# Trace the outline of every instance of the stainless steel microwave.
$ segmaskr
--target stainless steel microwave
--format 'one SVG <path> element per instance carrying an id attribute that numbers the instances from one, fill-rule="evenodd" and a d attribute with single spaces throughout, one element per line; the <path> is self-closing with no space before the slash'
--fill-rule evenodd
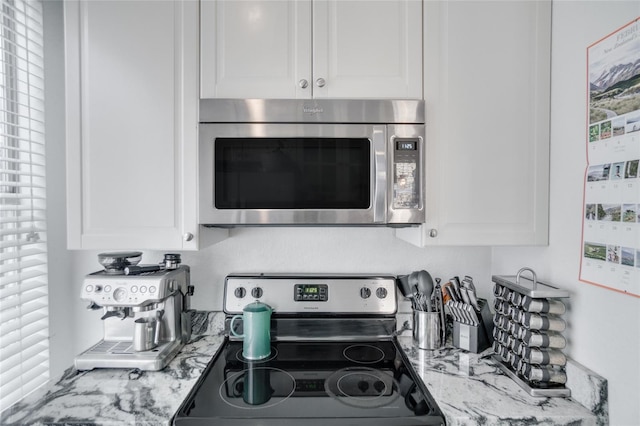
<path id="1" fill-rule="evenodd" d="M 362 225 L 411 226 L 424 222 L 425 147 L 424 101 L 360 100 L 260 100 L 201 99 L 199 137 L 199 223 L 213 226 L 294 225 Z"/>

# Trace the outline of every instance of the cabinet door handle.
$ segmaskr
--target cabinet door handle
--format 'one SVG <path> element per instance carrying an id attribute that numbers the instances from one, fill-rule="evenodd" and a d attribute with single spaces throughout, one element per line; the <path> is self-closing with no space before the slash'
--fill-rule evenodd
<path id="1" fill-rule="evenodd" d="M 437 229 L 430 229 L 429 232 L 429 237 L 434 238 L 436 238 L 438 236 L 438 232 Z"/>
<path id="2" fill-rule="evenodd" d="M 298 84 L 300 88 L 304 89 L 308 87 L 308 81 L 305 79 L 301 79 Z"/>
<path id="3" fill-rule="evenodd" d="M 326 83 L 325 79 L 321 78 L 318 78 L 316 81 L 316 85 L 319 87 L 324 87 Z"/>
<path id="4" fill-rule="evenodd" d="M 188 242 L 193 240 L 194 236 L 192 233 L 188 232 L 184 234 L 183 233 L 183 237 L 184 241 Z"/>

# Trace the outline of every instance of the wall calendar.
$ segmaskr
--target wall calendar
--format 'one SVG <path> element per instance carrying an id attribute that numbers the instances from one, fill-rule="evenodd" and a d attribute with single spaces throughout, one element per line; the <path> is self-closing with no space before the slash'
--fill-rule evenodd
<path id="1" fill-rule="evenodd" d="M 634 296 L 640 298 L 640 177 L 639 173 L 640 153 L 640 17 L 632 21 L 588 47 L 587 52 L 589 101 L 586 138 L 587 152 L 587 167 L 585 173 L 580 280 Z"/>

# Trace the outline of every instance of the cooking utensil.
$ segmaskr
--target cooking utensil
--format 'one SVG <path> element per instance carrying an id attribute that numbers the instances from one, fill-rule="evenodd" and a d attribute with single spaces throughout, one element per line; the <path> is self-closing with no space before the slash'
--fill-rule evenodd
<path id="1" fill-rule="evenodd" d="M 451 301 L 457 301 L 459 300 L 451 283 L 452 282 L 447 282 L 443 287 L 444 290 L 448 296 Z"/>
<path id="2" fill-rule="evenodd" d="M 461 292 L 460 291 L 460 287 L 461 287 L 459 278 L 456 276 L 450 279 L 450 281 L 455 291 L 457 300 L 462 300 Z"/>
<path id="3" fill-rule="evenodd" d="M 472 278 L 466 275 L 462 283 L 462 292 L 466 289 L 466 293 L 469 300 L 470 301 L 466 302 L 471 304 L 477 312 L 480 312 L 480 308 L 477 299 L 477 295 L 475 286 L 474 286 Z M 464 293 L 463 296 L 464 298 Z"/>
<path id="4" fill-rule="evenodd" d="M 461 295 L 462 297 L 462 301 L 466 304 L 470 304 L 470 300 L 467 289 L 465 287 L 461 287 L 460 290 Z"/>
<path id="5" fill-rule="evenodd" d="M 427 295 L 421 292 L 417 291 L 413 299 L 412 303 L 412 307 L 414 310 L 421 311 L 431 312 L 430 301 Z"/>
<path id="6" fill-rule="evenodd" d="M 445 317 L 444 310 L 443 295 L 441 289 L 441 279 L 436 277 L 436 284 L 434 289 L 436 304 L 436 308 L 439 313 L 441 328 L 441 341 L 443 344 L 446 340 L 446 336 Z"/>
<path id="7" fill-rule="evenodd" d="M 429 272 L 425 271 L 426 270 L 422 270 L 417 272 L 417 283 L 419 291 L 429 296 L 429 298 L 432 293 L 434 288 L 434 284 L 433 279 Z"/>
<path id="8" fill-rule="evenodd" d="M 396 277 L 396 285 L 400 290 L 402 295 L 407 298 L 412 299 L 415 294 L 415 290 L 414 286 L 409 283 L 409 275 L 402 275 Z"/>
<path id="9" fill-rule="evenodd" d="M 472 323 L 471 325 L 476 326 L 480 325 L 479 324 L 479 320 L 475 310 L 470 304 L 466 304 L 464 307 L 466 311 L 471 319 Z"/>

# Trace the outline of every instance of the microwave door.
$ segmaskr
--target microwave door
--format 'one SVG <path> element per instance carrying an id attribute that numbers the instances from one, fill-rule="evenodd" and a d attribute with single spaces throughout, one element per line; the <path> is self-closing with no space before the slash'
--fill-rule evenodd
<path id="1" fill-rule="evenodd" d="M 385 157 L 386 125 L 272 124 L 201 124 L 200 145 L 200 223 L 218 225 L 297 225 L 384 224 L 386 217 L 387 167 Z"/>

